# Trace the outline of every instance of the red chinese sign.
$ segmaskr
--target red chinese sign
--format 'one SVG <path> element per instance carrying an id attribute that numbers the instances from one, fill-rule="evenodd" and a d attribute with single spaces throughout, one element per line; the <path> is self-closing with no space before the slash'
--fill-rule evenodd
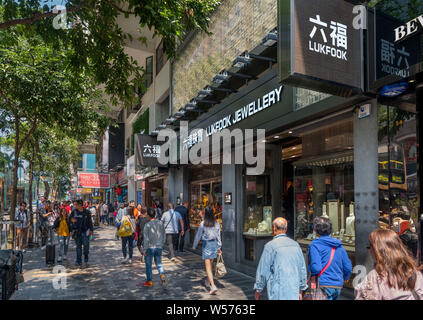
<path id="1" fill-rule="evenodd" d="M 78 176 L 79 186 L 83 188 L 110 188 L 110 175 L 108 174 L 85 173 L 79 173 Z"/>

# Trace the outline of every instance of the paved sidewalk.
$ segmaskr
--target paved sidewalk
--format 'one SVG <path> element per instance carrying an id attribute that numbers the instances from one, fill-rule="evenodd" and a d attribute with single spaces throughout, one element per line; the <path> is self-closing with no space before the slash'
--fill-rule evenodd
<path id="1" fill-rule="evenodd" d="M 122 259 L 121 242 L 114 239 L 115 227 L 103 226 L 94 231 L 95 240 L 90 243 L 89 267 L 85 269 L 80 269 L 74 266 L 76 255 L 75 244 L 71 239 L 68 255 L 68 260 L 64 265 L 63 274 L 58 268 L 46 267 L 45 262 L 45 251 L 39 248 L 29 249 L 24 256 L 24 274 L 25 282 L 19 285 L 19 290 L 14 293 L 11 300 L 75 300 L 98 299 L 133 300 L 172 300 L 176 299 L 189 300 L 198 300 L 207 299 L 218 300 L 222 299 L 237 300 L 253 299 L 254 293 L 253 289 L 254 279 L 248 276 L 230 269 L 225 277 L 215 282 L 219 290 L 216 296 L 210 296 L 203 283 L 206 277 L 204 264 L 200 256 L 190 252 L 185 252 L 183 256 L 178 256 L 176 262 L 172 262 L 166 257 L 168 252 L 164 251 L 163 262 L 168 281 L 167 287 L 163 288 L 159 280 L 158 274 L 153 262 L 153 277 L 154 287 L 150 288 L 143 287 L 142 284 L 145 280 L 145 264 L 140 262 L 140 254 L 137 248 L 134 249 L 134 256 L 132 265 L 124 265 L 120 263 Z M 54 280 L 59 275 L 66 275 L 66 289 L 54 289 L 53 284 Z"/>

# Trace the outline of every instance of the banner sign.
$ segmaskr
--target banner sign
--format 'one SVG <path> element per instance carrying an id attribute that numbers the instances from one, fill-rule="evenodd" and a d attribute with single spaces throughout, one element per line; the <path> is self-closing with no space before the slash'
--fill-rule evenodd
<path id="1" fill-rule="evenodd" d="M 108 174 L 86 173 L 78 173 L 78 186 L 82 188 L 110 188 L 110 175 Z"/>
<path id="2" fill-rule="evenodd" d="M 161 146 L 165 142 L 159 142 L 156 137 L 153 137 L 149 135 L 143 134 L 135 134 L 135 170 L 137 171 L 144 167 L 164 167 L 158 161 L 159 156 L 160 158 Z"/>
<path id="3" fill-rule="evenodd" d="M 303 88 L 340 96 L 348 97 L 362 92 L 364 88 L 363 69 L 363 45 L 362 30 L 353 27 L 354 15 L 354 5 L 343 0 L 288 0 L 280 0 L 280 10 L 279 29 L 280 43 L 278 55 L 280 79 L 282 83 Z"/>

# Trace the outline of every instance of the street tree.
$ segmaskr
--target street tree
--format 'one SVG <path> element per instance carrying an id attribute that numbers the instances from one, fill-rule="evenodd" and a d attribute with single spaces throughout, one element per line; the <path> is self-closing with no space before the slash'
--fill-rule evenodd
<path id="1" fill-rule="evenodd" d="M 17 184 L 18 180 L 17 174 L 19 157 L 24 146 L 39 127 L 58 127 L 64 135 L 70 136 L 82 143 L 92 136 L 93 131 L 104 130 L 110 123 L 110 119 L 105 115 L 108 111 L 107 103 L 102 98 L 102 93 L 83 72 L 76 74 L 68 68 L 69 62 L 69 49 L 64 46 L 56 48 L 46 45 L 44 41 L 36 36 L 28 37 L 17 32 L 12 32 L 5 36 L 2 32 L 4 42 L 0 42 L 0 110 L 4 110 L 9 113 L 8 121 L 13 130 L 8 134 L 14 142 L 14 161 L 11 208 L 10 217 L 14 219 L 14 209 L 16 205 Z"/>
<path id="2" fill-rule="evenodd" d="M 16 28 L 40 34 L 46 43 L 57 45 L 64 42 L 74 49 L 70 61 L 74 72 L 87 71 L 91 73 L 96 84 L 103 84 L 106 92 L 111 98 L 115 105 L 119 102 L 129 105 L 134 103 L 138 98 L 134 91 L 134 87 L 143 87 L 143 81 L 144 69 L 138 65 L 136 61 L 125 53 L 124 48 L 129 42 L 136 41 L 147 42 L 147 38 L 142 36 L 135 40 L 129 32 L 122 30 L 119 21 L 131 18 L 138 22 L 140 28 L 147 28 L 153 32 L 153 37 L 163 38 L 165 51 L 170 58 L 176 58 L 178 45 L 189 32 L 197 30 L 208 32 L 211 12 L 221 3 L 217 0 L 148 0 L 144 1 L 134 0 L 74 0 L 62 1 L 67 10 L 54 10 L 53 6 L 48 6 L 48 1 L 30 1 L 0 0 L 0 30 Z"/>

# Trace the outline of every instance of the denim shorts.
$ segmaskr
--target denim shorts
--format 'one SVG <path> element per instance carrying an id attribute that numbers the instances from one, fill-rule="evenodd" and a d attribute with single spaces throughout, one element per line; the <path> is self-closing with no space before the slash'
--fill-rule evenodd
<path id="1" fill-rule="evenodd" d="M 202 247 L 202 259 L 204 260 L 213 259 L 217 258 L 218 248 L 218 242 L 215 240 L 203 240 Z"/>

